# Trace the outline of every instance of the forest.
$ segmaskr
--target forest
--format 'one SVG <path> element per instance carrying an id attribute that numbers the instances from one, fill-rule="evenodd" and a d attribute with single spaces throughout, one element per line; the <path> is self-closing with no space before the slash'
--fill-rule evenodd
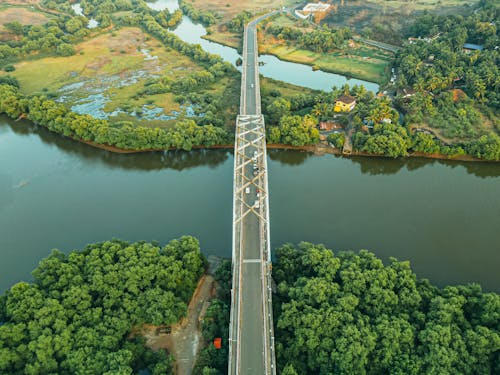
<path id="1" fill-rule="evenodd" d="M 188 302 L 205 268 L 205 260 L 200 251 L 199 243 L 195 238 L 185 236 L 162 247 L 157 243 L 138 242 L 132 243 L 116 240 L 89 245 L 82 251 L 73 251 L 66 255 L 55 249 L 48 258 L 42 260 L 33 273 L 33 283 L 21 282 L 15 285 L 0 298 L 0 374 L 127 374 L 138 373 L 147 369 L 152 374 L 171 374 L 172 357 L 162 351 L 154 352 L 145 348 L 143 339 L 132 334 L 132 329 L 146 323 L 157 325 L 172 325 L 186 314 Z"/>
<path id="2" fill-rule="evenodd" d="M 401 262 L 391 258 L 387 265 L 369 251 L 335 253 L 321 245 L 302 243 L 297 247 L 287 244 L 277 250 L 277 261 L 273 266 L 273 276 L 277 284 L 277 294 L 274 298 L 277 345 L 276 350 L 278 363 L 282 375 L 307 374 L 471 374 L 491 374 L 500 372 L 500 295 L 493 293 L 484 293 L 477 284 L 450 286 L 441 289 L 430 284 L 428 280 L 418 279 L 412 271 L 408 262 Z"/>

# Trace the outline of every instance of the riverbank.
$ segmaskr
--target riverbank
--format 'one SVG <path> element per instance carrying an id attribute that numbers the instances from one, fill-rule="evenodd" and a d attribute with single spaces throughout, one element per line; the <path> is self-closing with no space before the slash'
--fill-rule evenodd
<path id="1" fill-rule="evenodd" d="M 334 49 L 328 52 L 316 52 L 310 49 L 300 47 L 299 39 L 287 39 L 279 34 L 279 29 L 293 30 L 301 35 L 315 32 L 313 28 L 297 24 L 297 20 L 289 15 L 278 14 L 259 24 L 259 53 L 272 55 L 282 60 L 311 66 L 316 70 L 320 70 L 324 72 L 339 74 L 380 84 L 386 82 L 389 74 L 389 65 L 394 57 L 393 53 L 359 43 L 350 38 L 342 48 Z"/>
<path id="2" fill-rule="evenodd" d="M 273 46 L 259 43 L 259 54 L 273 56 L 283 61 L 310 66 L 314 70 L 318 70 L 326 73 L 330 73 L 342 75 L 348 79 L 352 78 L 379 84 L 386 82 L 386 78 L 363 69 L 353 69 L 353 61 L 348 61 L 344 64 L 335 64 L 335 68 L 327 62 L 310 56 L 315 54 L 309 51 L 292 49 L 291 51 L 282 52 L 280 46 Z M 327 57 L 328 60 L 331 57 Z"/>
<path id="3" fill-rule="evenodd" d="M 395 159 L 385 155 L 366 153 L 368 152 L 353 152 L 349 155 L 343 154 L 341 150 L 331 146 L 326 142 L 322 142 L 315 145 L 296 146 L 283 144 L 267 144 L 267 149 L 286 150 L 293 150 L 312 153 L 316 155 L 323 155 L 328 154 L 346 157 L 357 156 L 380 158 Z M 415 152 L 408 155 L 407 158 L 418 158 L 455 161 L 474 162 L 484 162 L 495 163 L 495 161 L 481 159 L 468 155 L 464 155 L 450 156 L 442 154 L 427 154 L 419 152 Z M 161 149 L 147 149 L 143 150 L 123 149 L 113 146 L 106 145 L 88 141 L 75 139 L 68 137 L 67 138 L 75 140 L 96 148 L 119 154 L 136 154 L 153 152 L 176 151 L 179 149 L 171 148 L 167 150 Z M 216 145 L 208 147 L 204 146 L 193 146 L 192 150 L 211 149 L 225 149 L 230 150 L 234 149 L 234 144 L 224 144 L 222 145 Z"/>

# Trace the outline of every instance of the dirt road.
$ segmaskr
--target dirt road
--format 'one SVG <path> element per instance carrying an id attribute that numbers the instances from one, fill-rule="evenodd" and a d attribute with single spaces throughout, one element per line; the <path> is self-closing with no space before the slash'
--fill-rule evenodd
<path id="1" fill-rule="evenodd" d="M 164 349 L 173 354 L 176 360 L 174 371 L 176 375 L 190 375 L 194 366 L 202 341 L 200 321 L 203 317 L 210 300 L 215 296 L 215 283 L 214 278 L 210 275 L 204 275 L 199 282 L 188 307 L 188 315 L 178 324 L 173 326 L 170 334 L 158 334 L 155 326 L 147 326 L 143 328 L 143 334 L 146 339 L 146 346 L 154 350 Z"/>

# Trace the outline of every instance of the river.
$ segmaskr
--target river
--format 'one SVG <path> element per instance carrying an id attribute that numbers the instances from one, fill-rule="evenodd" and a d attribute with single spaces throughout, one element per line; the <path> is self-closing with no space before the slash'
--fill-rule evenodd
<path id="1" fill-rule="evenodd" d="M 231 230 L 233 157 L 230 151 L 210 151 L 159 153 L 132 155 L 113 154 L 63 138 L 26 122 L 15 122 L 0 116 L 0 247 L 2 254 L 0 265 L 0 291 L 18 281 L 30 279 L 30 272 L 54 247 L 64 251 L 81 248 L 86 244 L 116 237 L 128 240 L 157 240 L 163 243 L 187 233 L 200 238 L 203 253 L 231 257 Z M 414 159 L 394 160 L 378 158 L 339 158 L 331 155 L 315 156 L 308 153 L 272 150 L 269 154 L 269 172 L 272 246 L 301 241 L 321 242 L 333 249 L 370 249 L 385 260 L 391 256 L 410 261 L 418 277 L 426 277 L 438 285 L 478 282 L 487 290 L 500 292 L 500 232 L 498 228 L 500 213 L 500 164 L 464 163 Z"/>
<path id="2" fill-rule="evenodd" d="M 231 256 L 231 220 L 233 157 L 230 151 L 210 151 L 159 153 L 132 155 L 113 154 L 63 138 L 26 122 L 14 122 L 0 116 L 0 250 L 3 258 L 0 264 L 0 292 L 19 280 L 30 280 L 30 272 L 54 247 L 66 251 L 82 248 L 85 244 L 117 237 L 128 240 L 157 240 L 163 243 L 186 233 L 200 238 L 203 253 L 227 257 Z M 500 213 L 500 164 L 444 162 L 420 159 L 393 160 L 378 158 L 339 158 L 331 155 L 314 156 L 309 153 L 272 150 L 269 154 L 269 170 L 272 246 L 301 241 L 321 242 L 334 249 L 370 249 L 385 260 L 392 256 L 409 261 L 419 277 L 426 277 L 438 285 L 478 282 L 487 290 L 500 292 L 500 233 L 497 226 Z M 280 61 L 272 56 L 264 56 L 263 75 L 304 86 L 327 90 L 346 81 L 342 76 L 312 71 L 310 67 Z M 238 56 L 235 50 L 202 39 L 205 29 L 186 18 L 174 32 L 185 41 L 194 42 L 234 63 Z M 177 8 L 176 0 L 160 0 L 152 5 L 158 10 L 168 7 L 172 11 Z M 373 84 L 368 89 L 375 91 L 379 88 Z"/>
<path id="3" fill-rule="evenodd" d="M 314 89 L 327 91 L 331 90 L 333 86 L 340 87 L 346 83 L 350 85 L 364 85 L 368 91 L 377 92 L 379 88 L 378 84 L 366 81 L 355 79 L 348 79 L 342 75 L 317 71 L 313 71 L 311 66 L 282 61 L 274 56 L 268 55 L 261 55 L 258 60 L 264 65 L 259 68 L 260 72 L 263 76 L 287 82 L 293 84 Z M 202 38 L 206 34 L 206 30 L 202 25 L 193 23 L 194 22 L 185 15 L 180 25 L 172 32 L 184 41 L 193 44 L 200 44 L 203 49 L 212 53 L 220 55 L 224 60 L 234 64 L 240 55 L 235 49 L 212 42 Z M 162 10 L 167 8 L 172 12 L 179 8 L 176 0 L 160 0 L 156 2 L 147 3 L 153 10 Z"/>

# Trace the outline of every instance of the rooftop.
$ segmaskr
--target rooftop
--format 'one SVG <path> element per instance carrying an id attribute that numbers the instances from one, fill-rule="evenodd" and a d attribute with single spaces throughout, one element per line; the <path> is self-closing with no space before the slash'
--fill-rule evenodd
<path id="1" fill-rule="evenodd" d="M 484 47 L 483 46 L 469 43 L 465 43 L 463 46 L 464 49 L 475 50 L 482 51 Z"/>
<path id="2" fill-rule="evenodd" d="M 348 104 L 352 103 L 356 101 L 354 97 L 345 95 L 341 95 L 337 100 L 338 101 L 340 101 L 346 104 Z"/>

